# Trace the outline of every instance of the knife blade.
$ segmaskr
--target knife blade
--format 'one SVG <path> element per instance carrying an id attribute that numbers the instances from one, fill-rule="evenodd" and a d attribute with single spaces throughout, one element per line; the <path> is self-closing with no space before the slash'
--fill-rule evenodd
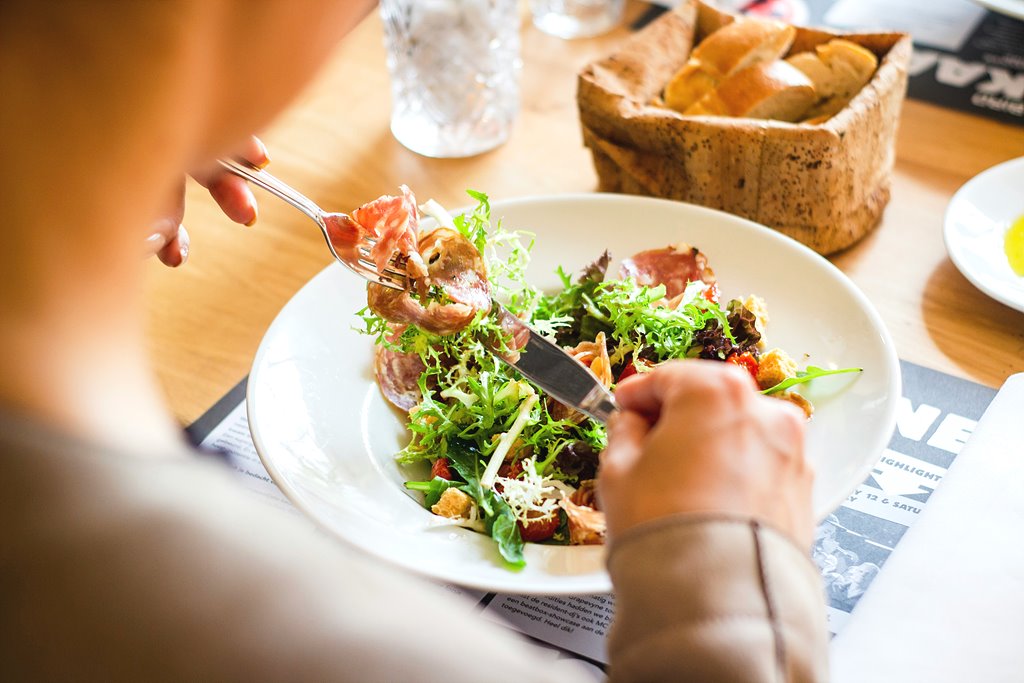
<path id="1" fill-rule="evenodd" d="M 493 348 L 495 355 L 555 399 L 605 425 L 611 414 L 618 410 L 614 397 L 588 368 L 552 341 L 537 332 L 499 303 L 495 302 L 497 318 L 503 330 L 510 336 L 512 341 L 504 348 Z"/>

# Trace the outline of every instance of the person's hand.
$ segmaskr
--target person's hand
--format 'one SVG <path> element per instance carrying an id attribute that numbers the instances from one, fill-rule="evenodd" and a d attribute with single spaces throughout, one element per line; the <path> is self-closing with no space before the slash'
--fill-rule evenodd
<path id="1" fill-rule="evenodd" d="M 185 182 L 183 178 L 171 199 L 167 213 L 157 218 L 151 226 L 146 242 L 146 255 L 155 254 L 163 263 L 171 267 L 178 267 L 187 260 L 189 249 L 189 234 L 181 223 L 184 213 Z M 245 181 L 217 166 L 211 170 L 192 174 L 196 181 L 206 188 L 228 218 L 238 223 L 250 226 L 257 220 L 258 212 L 255 197 Z M 260 168 L 264 167 L 269 161 L 266 148 L 258 138 L 251 136 L 239 154 L 244 159 Z"/>
<path id="2" fill-rule="evenodd" d="M 606 514 L 609 535 L 613 537 L 639 524 L 678 513 L 722 513 L 755 518 L 776 527 L 809 550 L 813 534 L 811 499 L 813 471 L 804 454 L 804 414 L 792 404 L 758 394 L 749 373 L 735 365 L 711 361 L 689 360 L 671 362 L 651 372 L 625 379 L 615 392 L 621 410 L 609 424 L 609 445 L 603 453 L 598 482 L 599 497 Z"/>

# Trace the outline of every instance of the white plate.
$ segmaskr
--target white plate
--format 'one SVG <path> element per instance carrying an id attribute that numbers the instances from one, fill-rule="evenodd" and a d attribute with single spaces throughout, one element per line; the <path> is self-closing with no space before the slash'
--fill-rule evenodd
<path id="1" fill-rule="evenodd" d="M 1005 234 L 1012 222 L 1024 213 L 1024 156 L 990 168 L 970 180 L 955 193 L 946 210 L 944 226 L 944 242 L 950 258 L 963 275 L 985 294 L 1014 309 L 1024 312 L 1024 278 L 1016 274 L 1010 266 L 1004 247 Z"/>
<path id="2" fill-rule="evenodd" d="M 354 312 L 365 304 L 364 284 L 333 264 L 310 281 L 284 308 L 267 332 L 256 355 L 248 385 L 248 415 L 255 444 L 269 473 L 294 504 L 331 533 L 377 557 L 433 578 L 485 590 L 510 593 L 585 594 L 609 591 L 601 547 L 569 547 L 526 544 L 527 568 L 515 573 L 503 567 L 490 538 L 450 525 L 427 511 L 401 486 L 407 478 L 392 458 L 408 439 L 401 418 L 386 405 L 373 380 L 371 339 L 356 333 Z M 576 271 L 608 247 L 617 257 L 683 240 L 697 246 L 709 256 L 725 298 L 757 293 L 766 298 L 771 318 L 767 341 L 814 365 L 863 366 L 865 373 L 820 381 L 812 397 L 818 409 L 808 431 L 808 451 L 818 471 L 813 508 L 820 519 L 833 510 L 868 473 L 892 433 L 900 387 L 899 365 L 890 337 L 872 306 L 842 273 L 817 254 L 772 230 L 724 213 L 675 202 L 618 195 L 589 194 L 495 202 L 492 215 L 507 227 L 533 231 L 538 235 L 528 278 L 540 287 L 557 288 L 556 265 Z"/>
<path id="3" fill-rule="evenodd" d="M 983 6 L 993 11 L 1019 19 L 1024 20 L 1024 0 L 973 0 L 978 4 Z"/>

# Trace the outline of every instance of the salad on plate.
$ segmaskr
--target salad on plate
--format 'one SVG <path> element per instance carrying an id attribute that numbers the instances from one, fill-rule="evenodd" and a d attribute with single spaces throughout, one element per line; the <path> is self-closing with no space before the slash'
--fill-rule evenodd
<path id="1" fill-rule="evenodd" d="M 454 218 L 433 200 L 418 206 L 411 191 L 403 185 L 401 197 L 384 196 L 354 211 L 341 231 L 348 237 L 368 235 L 384 246 L 375 255 L 379 269 L 398 263 L 410 274 L 405 291 L 369 284 L 366 307 L 360 312 L 365 332 L 375 341 L 375 376 L 385 399 L 407 414 L 410 442 L 395 456 L 400 463 L 429 465 L 429 475 L 404 483 L 434 515 L 492 536 L 505 563 L 512 568 L 523 567 L 525 542 L 571 545 L 603 544 L 606 525 L 594 488 L 607 435 L 604 426 L 544 394 L 496 356 L 510 342 L 494 300 L 572 354 L 607 387 L 673 359 L 701 358 L 736 364 L 749 373 L 762 392 L 796 403 L 811 417 L 813 406 L 793 388 L 815 378 L 859 369 L 799 368 L 787 353 L 766 346 L 767 304 L 755 295 L 723 300 L 708 258 L 695 246 L 677 244 L 641 250 L 611 269 L 611 255 L 598 246 L 593 260 L 570 271 L 559 268 L 560 289 L 541 293 L 525 279 L 534 236 L 492 221 L 488 196 L 470 190 L 477 207 Z M 437 224 L 420 232 L 421 216 Z"/>

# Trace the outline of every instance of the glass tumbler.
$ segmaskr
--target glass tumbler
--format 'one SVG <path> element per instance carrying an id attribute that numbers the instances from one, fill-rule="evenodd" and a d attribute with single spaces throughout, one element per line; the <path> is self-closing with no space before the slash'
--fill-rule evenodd
<path id="1" fill-rule="evenodd" d="M 591 37 L 604 33 L 616 27 L 622 19 L 625 0 L 529 0 L 534 25 L 546 33 L 567 39 Z"/>
<path id="2" fill-rule="evenodd" d="M 519 108 L 519 74 L 521 67 L 517 0 L 381 0 L 380 7 L 384 28 L 392 95 L 391 129 L 396 139 L 410 150 L 429 157 L 467 157 L 493 149 L 507 140 Z"/>

